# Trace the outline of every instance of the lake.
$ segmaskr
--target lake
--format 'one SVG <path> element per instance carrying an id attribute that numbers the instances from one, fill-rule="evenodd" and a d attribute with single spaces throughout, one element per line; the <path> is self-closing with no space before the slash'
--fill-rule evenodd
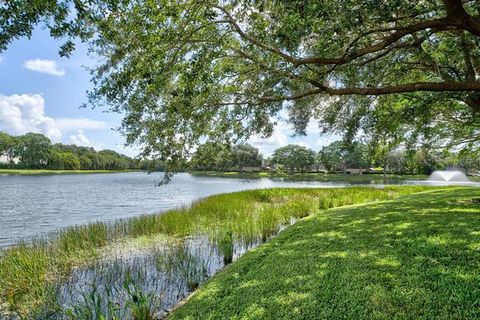
<path id="1" fill-rule="evenodd" d="M 155 213 L 190 204 L 193 201 L 210 195 L 252 189 L 279 187 L 325 187 L 346 186 L 350 184 L 341 181 L 329 182 L 312 181 L 308 182 L 266 178 L 256 179 L 235 179 L 193 176 L 187 173 L 176 174 L 171 183 L 160 187 L 155 187 L 155 182 L 161 180 L 161 174 L 147 174 L 143 172 L 132 172 L 130 173 L 92 174 L 25 176 L 0 176 L 0 247 L 10 246 L 20 239 L 32 239 L 69 226 L 83 224 L 94 221 L 109 221 L 144 214 Z M 366 181 L 360 180 L 355 183 L 369 183 L 371 178 L 365 177 Z"/>

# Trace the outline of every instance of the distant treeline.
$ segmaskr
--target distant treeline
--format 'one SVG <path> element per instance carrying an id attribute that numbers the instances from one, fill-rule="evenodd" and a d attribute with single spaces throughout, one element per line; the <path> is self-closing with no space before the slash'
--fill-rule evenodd
<path id="1" fill-rule="evenodd" d="M 478 151 L 461 150 L 457 152 L 421 147 L 416 149 L 398 148 L 390 149 L 384 145 L 373 143 L 336 141 L 324 147 L 318 152 L 302 146 L 292 144 L 276 149 L 272 156 L 264 158 L 257 148 L 249 144 L 232 145 L 210 142 L 200 145 L 193 154 L 191 159 L 184 169 L 197 170 L 228 171 L 232 170 L 245 171 L 253 167 L 290 173 L 319 171 L 336 172 L 346 172 L 350 169 L 359 169 L 364 172 L 372 168 L 390 173 L 403 174 L 429 174 L 433 171 L 450 167 L 462 168 L 466 173 L 480 172 L 480 155 Z M 97 151 L 93 148 L 58 143 L 53 145 L 49 138 L 39 133 L 29 133 L 19 136 L 13 136 L 0 131 L 0 154 L 5 162 L 0 163 L 0 168 L 71 170 L 118 170 L 137 169 L 155 171 L 161 171 L 162 167 L 158 162 L 134 159 L 111 150 Z"/>
<path id="2" fill-rule="evenodd" d="M 365 172 L 373 168 L 377 171 L 400 174 L 429 174 L 435 170 L 439 170 L 451 167 L 461 168 L 467 173 L 479 172 L 480 168 L 480 153 L 466 149 L 456 152 L 452 152 L 430 148 L 420 147 L 415 149 L 397 148 L 390 150 L 387 146 L 376 143 L 350 142 L 336 141 L 317 151 L 312 150 L 303 146 L 292 144 L 276 149 L 271 157 L 263 158 L 258 149 L 248 144 L 230 145 L 212 142 L 208 142 L 198 147 L 189 164 L 190 169 L 197 170 L 228 171 L 232 169 L 242 171 L 247 167 L 254 167 L 261 166 L 265 169 L 292 173 L 297 172 L 310 172 L 314 171 L 343 172 L 353 168 Z"/>
<path id="3" fill-rule="evenodd" d="M 36 133 L 28 133 L 24 135 L 13 136 L 0 131 L 0 156 L 4 156 L 5 162 L 1 163 L 0 166 L 4 168 L 35 169 L 70 170 L 116 170 L 139 169 L 153 169 L 151 163 L 147 161 L 140 161 L 118 153 L 112 150 L 105 150 L 97 151 L 93 148 L 73 145 L 69 145 L 58 143 L 53 145 L 49 138 L 42 134 Z"/>

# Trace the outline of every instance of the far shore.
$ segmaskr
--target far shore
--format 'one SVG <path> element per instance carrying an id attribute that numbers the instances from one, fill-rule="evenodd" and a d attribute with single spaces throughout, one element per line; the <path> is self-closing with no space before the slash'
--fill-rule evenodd
<path id="1" fill-rule="evenodd" d="M 266 171 L 254 172 L 225 171 L 224 171 L 189 171 L 187 172 L 195 176 L 221 177 L 232 178 L 266 178 L 270 177 L 291 179 L 320 180 L 349 180 L 370 178 L 374 179 L 383 180 L 383 173 L 371 173 L 353 174 L 314 172 L 304 172 L 306 173 L 297 172 L 292 174 L 288 173 L 279 173 Z M 387 179 L 411 179 L 424 180 L 429 177 L 426 175 L 414 175 L 408 174 L 402 175 L 389 173 L 384 177 Z"/>
<path id="2" fill-rule="evenodd" d="M 134 172 L 140 172 L 143 170 L 58 170 L 36 169 L 0 169 L 0 175 L 50 175 L 63 174 L 61 175 L 68 174 L 96 174 L 111 173 Z"/>

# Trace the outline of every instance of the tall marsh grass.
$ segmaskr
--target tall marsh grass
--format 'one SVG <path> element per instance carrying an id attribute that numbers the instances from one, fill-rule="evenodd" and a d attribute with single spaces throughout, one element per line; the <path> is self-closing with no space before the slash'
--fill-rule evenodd
<path id="1" fill-rule="evenodd" d="M 223 257 L 224 265 L 232 262 L 241 243 L 246 249 L 252 244 L 266 241 L 291 222 L 326 209 L 341 206 L 395 198 L 401 195 L 422 191 L 429 188 L 424 186 L 392 186 L 379 189 L 375 188 L 359 187 L 327 189 L 277 189 L 253 190 L 212 196 L 194 203 L 190 206 L 152 215 L 145 215 L 109 223 L 98 222 L 83 226 L 72 227 L 31 243 L 21 243 L 13 247 L 0 251 L 0 319 L 4 315 L 16 315 L 20 318 L 33 318 L 32 315 L 46 308 L 54 311 L 59 289 L 77 267 L 94 264 L 102 251 L 125 239 L 162 235 L 173 238 L 200 236 L 209 240 Z M 175 262 L 164 258 L 163 265 L 178 263 L 177 270 L 186 270 L 187 286 L 194 290 L 204 278 L 206 271 L 201 268 L 196 270 L 197 264 L 184 252 L 185 257 Z M 69 313 L 81 318 L 89 314 L 88 308 L 93 305 L 108 311 L 111 306 L 99 300 L 98 296 L 89 293 L 84 299 L 86 308 L 72 306 Z M 140 306 L 133 305 L 129 310 L 138 307 L 138 312 L 143 314 L 146 303 Z M 176 248 L 178 256 L 182 255 L 182 251 Z"/>

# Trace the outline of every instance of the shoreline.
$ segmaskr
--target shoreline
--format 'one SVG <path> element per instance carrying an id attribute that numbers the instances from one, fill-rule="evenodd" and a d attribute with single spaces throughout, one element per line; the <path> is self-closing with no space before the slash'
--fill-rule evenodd
<path id="1" fill-rule="evenodd" d="M 243 178 L 253 179 L 266 178 L 282 178 L 294 180 L 304 179 L 309 180 L 327 181 L 332 180 L 359 180 L 371 178 L 375 180 L 383 180 L 383 174 L 381 173 L 344 174 L 340 173 L 327 173 L 319 172 L 297 173 L 292 174 L 284 173 L 277 173 L 265 171 L 257 172 L 246 172 L 242 173 L 238 171 L 184 171 L 194 176 L 205 177 Z M 386 180 L 405 180 L 412 179 L 425 180 L 429 177 L 426 175 L 415 175 L 407 174 L 403 175 L 393 174 L 386 174 Z"/>
<path id="2" fill-rule="evenodd" d="M 140 172 L 147 172 L 142 170 L 82 170 L 60 170 L 38 169 L 0 169 L 0 175 L 13 175 L 11 176 L 18 175 L 32 176 L 39 175 L 59 175 L 80 174 L 100 174 L 117 173 Z"/>
<path id="3" fill-rule="evenodd" d="M 438 189 L 424 186 L 403 186 L 378 189 L 359 187 L 332 189 L 275 189 L 251 190 L 211 196 L 194 203 L 191 207 L 167 211 L 161 214 L 145 215 L 118 221 L 112 224 L 104 223 L 97 223 L 69 228 L 55 233 L 39 242 L 18 245 L 1 251 L 0 266 L 0 283 L 5 289 L 5 299 L 9 301 L 8 292 L 17 292 L 15 309 L 24 314 L 41 310 L 47 296 L 54 302 L 55 296 L 50 296 L 72 271 L 74 267 L 86 263 L 99 255 L 100 251 L 119 241 L 145 237 L 146 240 L 159 235 L 168 237 L 183 238 L 195 235 L 204 235 L 225 254 L 234 255 L 233 246 L 235 241 L 264 241 L 278 232 L 278 226 L 287 223 L 291 218 L 300 219 L 321 210 L 347 205 L 386 200 L 420 191 Z M 194 287 L 199 286 L 201 282 L 194 282 Z M 57 278 L 63 280 L 59 282 L 52 280 Z M 29 284 L 25 288 L 25 279 Z"/>

